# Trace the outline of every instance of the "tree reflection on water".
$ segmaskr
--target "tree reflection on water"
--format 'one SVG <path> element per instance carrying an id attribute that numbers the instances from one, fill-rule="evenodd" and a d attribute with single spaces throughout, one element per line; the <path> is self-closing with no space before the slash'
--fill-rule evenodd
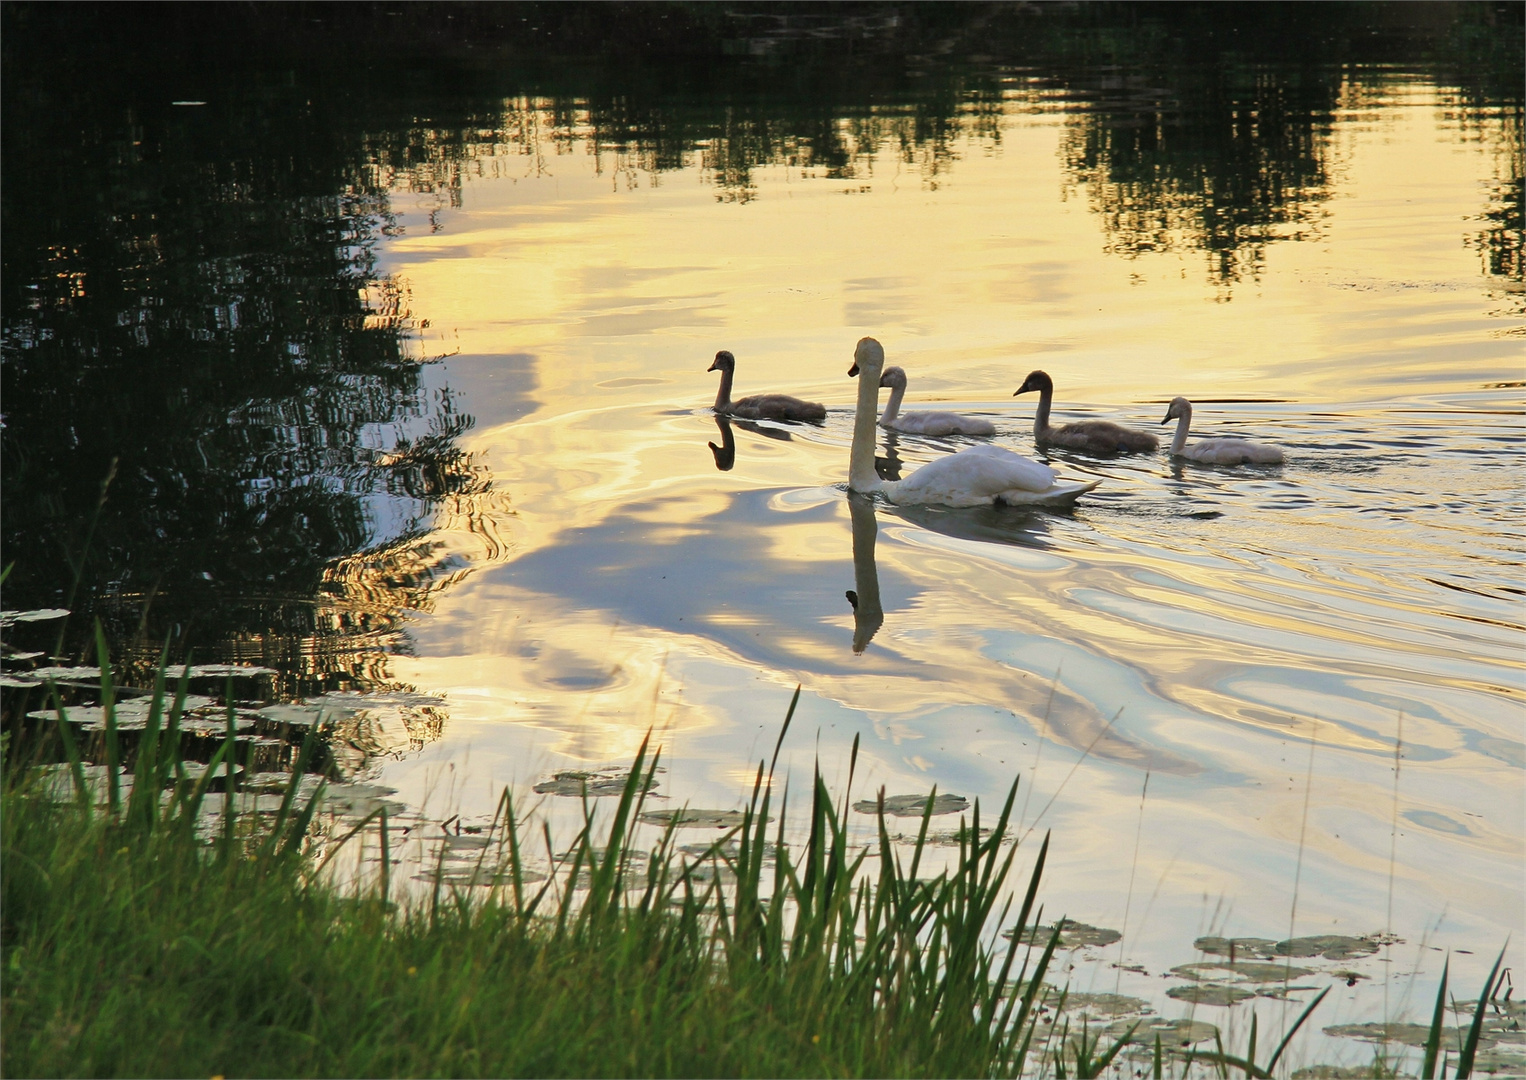
<path id="1" fill-rule="evenodd" d="M 1199 251 L 1221 291 L 1257 273 L 1269 244 L 1317 230 L 1331 189 L 1330 121 L 1391 70 L 1423 73 L 1496 151 L 1498 180 L 1481 211 L 1476 243 L 1491 275 L 1522 281 L 1521 6 L 1473 5 L 512 5 L 76 7 L 11 5 L 4 8 L 4 530 L 8 608 L 63 603 L 80 567 L 79 607 L 145 656 L 163 640 L 282 668 L 289 693 L 380 680 L 387 651 L 406 647 L 397 620 L 480 560 L 503 554 L 506 501 L 457 443 L 474 420 L 413 350 L 407 292 L 375 271 L 374 247 L 394 228 L 388 195 L 406 189 L 458 206 L 467 176 L 503 170 L 544 172 L 559 154 L 588 153 L 613 184 L 657 181 L 667 171 L 702 166 L 721 201 L 756 198 L 758 169 L 783 166 L 811 175 L 864 183 L 891 160 L 934 189 L 958 168 L 959 146 L 998 147 L 1008 111 L 1061 105 L 1063 159 L 1074 189 L 1103 223 L 1109 251 L 1123 257 L 1163 248 Z M 456 517 L 481 550 L 445 551 L 425 535 L 442 513 Z M 116 462 L 114 479 L 94 527 L 100 482 Z"/>

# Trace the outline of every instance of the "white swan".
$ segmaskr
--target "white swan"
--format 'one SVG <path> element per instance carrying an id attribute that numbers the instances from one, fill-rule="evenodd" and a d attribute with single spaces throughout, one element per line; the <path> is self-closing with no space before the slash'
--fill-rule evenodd
<path id="1" fill-rule="evenodd" d="M 905 371 L 896 365 L 884 369 L 879 382 L 880 387 L 890 387 L 892 391 L 887 405 L 879 421 L 881 427 L 902 432 L 935 436 L 958 434 L 978 436 L 995 435 L 995 426 L 987 420 L 942 411 L 923 411 L 898 414 L 907 386 Z"/>
<path id="2" fill-rule="evenodd" d="M 1172 400 L 1162 424 L 1178 418 L 1178 426 L 1170 448 L 1170 455 L 1201 463 L 1222 465 L 1257 464 L 1279 464 L 1284 462 L 1284 453 L 1279 447 L 1232 437 L 1201 439 L 1187 447 L 1186 442 L 1192 415 L 1192 405 L 1186 398 L 1178 396 Z"/>
<path id="3" fill-rule="evenodd" d="M 1053 391 L 1053 381 L 1047 373 L 1037 370 L 1030 373 L 1013 396 L 1036 390 L 1041 394 L 1035 417 L 1035 442 L 1050 443 L 1095 454 L 1112 454 L 1146 452 L 1158 450 L 1159 438 L 1149 432 L 1101 420 L 1080 421 L 1056 427 L 1050 425 L 1049 420 Z"/>
<path id="4" fill-rule="evenodd" d="M 935 504 L 957 507 L 988 505 L 998 502 L 1020 504 L 1069 502 L 1101 482 L 1060 481 L 1049 467 L 1002 448 L 983 444 L 931 461 L 900 481 L 883 481 L 876 473 L 874 459 L 879 385 L 885 358 L 881 344 L 868 336 L 859 341 L 850 375 L 860 375 L 850 462 L 849 489 L 858 492 L 882 492 L 894 504 Z"/>
<path id="5" fill-rule="evenodd" d="M 730 400 L 735 364 L 734 355 L 724 349 L 718 353 L 708 371 L 720 370 L 722 374 L 714 409 L 716 413 L 747 419 L 767 419 L 818 422 L 826 418 L 826 410 L 822 404 L 809 402 L 783 394 L 767 394 L 750 396 L 735 402 Z"/>

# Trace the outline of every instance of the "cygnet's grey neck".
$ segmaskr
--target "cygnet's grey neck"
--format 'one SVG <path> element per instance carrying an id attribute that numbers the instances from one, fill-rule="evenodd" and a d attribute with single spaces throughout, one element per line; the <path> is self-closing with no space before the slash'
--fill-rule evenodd
<path id="1" fill-rule="evenodd" d="M 724 412 L 730 407 L 730 398 L 734 375 L 734 364 L 720 363 L 721 378 L 719 388 L 714 407 L 717 412 Z"/>
<path id="2" fill-rule="evenodd" d="M 1050 416 L 1053 392 L 1053 387 L 1049 386 L 1040 388 L 1040 396 L 1035 415 L 1035 433 L 1041 433 L 1050 427 Z"/>
<path id="3" fill-rule="evenodd" d="M 1183 402 L 1174 406 L 1178 415 L 1177 427 L 1171 444 L 1170 453 L 1174 456 L 1180 456 L 1185 446 L 1188 436 L 1192 413 L 1191 405 Z"/>

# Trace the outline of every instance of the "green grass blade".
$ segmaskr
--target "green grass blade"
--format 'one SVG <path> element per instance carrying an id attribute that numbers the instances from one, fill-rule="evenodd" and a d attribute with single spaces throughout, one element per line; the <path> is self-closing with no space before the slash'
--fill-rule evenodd
<path id="1" fill-rule="evenodd" d="M 1431 1021 L 1424 1048 L 1424 1057 L 1420 1074 L 1421 1080 L 1436 1080 L 1436 1070 L 1444 1037 L 1443 1033 L 1447 985 L 1449 972 L 1449 956 L 1445 961 Z"/>
<path id="2" fill-rule="evenodd" d="M 1490 999 L 1497 986 L 1497 980 L 1507 944 L 1502 950 L 1491 969 L 1480 994 L 1467 1037 L 1461 1049 L 1455 1073 L 1456 1080 L 1466 1080 L 1471 1076 L 1476 1054 L 1482 1034 L 1482 1030 Z"/>

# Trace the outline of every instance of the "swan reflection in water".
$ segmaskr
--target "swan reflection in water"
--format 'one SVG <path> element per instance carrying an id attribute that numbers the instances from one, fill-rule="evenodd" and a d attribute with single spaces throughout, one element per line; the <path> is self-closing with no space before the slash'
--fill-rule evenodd
<path id="1" fill-rule="evenodd" d="M 718 446 L 713 442 L 707 443 L 713 455 L 716 468 L 723 472 L 731 470 L 734 466 L 736 449 L 735 442 L 730 423 L 726 418 L 717 414 L 714 418 L 720 431 L 722 444 Z"/>
<path id="2" fill-rule="evenodd" d="M 855 589 L 847 591 L 846 595 L 854 611 L 853 651 L 861 654 L 884 621 L 884 615 L 880 595 L 875 555 L 878 530 L 876 513 L 871 496 L 851 491 L 847 495 L 851 519 Z"/>
<path id="3" fill-rule="evenodd" d="M 783 441 L 791 441 L 792 437 L 789 432 L 743 420 L 734 421 L 726 416 L 717 414 L 713 417 L 721 435 L 721 445 L 711 442 L 707 443 L 714 457 L 716 468 L 720 471 L 730 471 L 735 465 L 736 447 L 732 427 L 733 422 L 740 429 L 768 438 Z"/>
<path id="4" fill-rule="evenodd" d="M 1068 516 L 1053 508 L 990 506 L 962 508 L 912 504 L 886 507 L 886 512 L 920 528 L 961 540 L 1037 548 L 1049 548 L 1049 522 L 1058 514 Z M 851 521 L 855 588 L 845 593 L 854 610 L 855 622 L 853 652 L 862 653 L 883 623 L 884 615 L 879 588 L 876 559 L 878 528 L 876 501 L 873 495 L 849 490 L 847 495 Z M 885 457 L 875 457 L 876 469 L 884 479 L 897 480 L 902 462 L 897 453 L 897 433 L 884 433 Z"/>

